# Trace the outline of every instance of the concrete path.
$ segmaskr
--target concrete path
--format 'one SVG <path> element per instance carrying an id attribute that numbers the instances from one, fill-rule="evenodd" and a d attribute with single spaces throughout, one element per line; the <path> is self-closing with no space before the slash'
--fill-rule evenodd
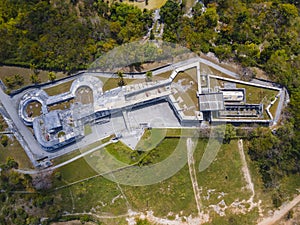
<path id="1" fill-rule="evenodd" d="M 20 143 L 22 147 L 23 147 L 34 166 L 36 166 L 37 162 L 36 163 L 36 158 L 41 158 L 45 156 L 45 151 L 41 149 L 41 147 L 37 142 L 30 131 L 29 130 L 24 124 L 21 120 L 10 96 L 6 95 L 2 89 L 0 87 L 0 96 L 1 102 L 3 106 L 7 116 L 7 120 L 11 129 L 14 133 L 16 138 Z"/>
<path id="2" fill-rule="evenodd" d="M 103 144 L 85 152 L 73 158 L 55 166 L 51 167 L 41 170 L 24 170 L 18 169 L 15 171 L 25 174 L 36 174 L 44 172 L 52 171 L 56 169 L 66 165 L 75 161 L 78 159 L 83 157 L 96 151 L 101 149 L 106 146 L 114 142 L 110 140 L 110 141 L 107 142 Z"/>

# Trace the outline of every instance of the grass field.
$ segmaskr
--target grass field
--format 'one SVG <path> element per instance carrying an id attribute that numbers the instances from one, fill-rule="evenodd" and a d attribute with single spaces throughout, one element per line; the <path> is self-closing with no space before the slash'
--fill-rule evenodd
<path id="1" fill-rule="evenodd" d="M 128 205 L 132 210 L 140 211 L 153 210 L 155 216 L 167 218 L 170 212 L 181 215 L 197 215 L 197 208 L 195 203 L 193 190 L 188 168 L 186 164 L 178 173 L 164 181 L 154 184 L 146 186 L 135 186 L 120 185 L 119 187 L 114 183 L 100 176 L 84 182 L 76 184 L 58 191 L 56 193 L 62 200 L 63 207 L 68 211 L 77 212 L 95 210 L 98 215 L 118 215 L 124 213 L 128 210 Z M 246 184 L 242 174 L 240 157 L 237 147 L 237 141 L 232 141 L 230 144 L 222 145 L 216 159 L 207 170 L 200 173 L 197 170 L 197 176 L 199 185 L 202 191 L 202 202 L 204 206 L 204 210 L 210 211 L 210 215 L 213 219 L 211 224 L 254 224 L 258 216 L 257 210 L 255 209 L 245 215 L 236 215 L 229 209 L 225 210 L 227 217 L 222 217 L 214 213 L 210 205 L 218 204 L 223 198 L 227 206 L 236 200 L 248 199 L 251 192 L 244 188 Z M 95 173 L 86 161 L 83 158 L 59 169 L 62 175 L 64 183 L 68 183 L 95 175 Z M 179 139 L 173 138 L 166 138 L 156 149 L 160 153 L 155 164 L 167 157 L 178 144 Z M 196 162 L 196 170 L 206 146 L 207 141 L 199 139 L 194 155 Z M 114 149 L 117 151 L 123 148 L 122 152 L 114 153 L 115 157 L 123 161 L 127 158 L 128 163 L 130 159 L 126 154 L 130 149 L 125 150 L 120 144 L 115 144 Z M 258 174 L 254 174 L 253 180 L 256 188 L 260 179 Z M 213 190 L 210 195 L 208 200 L 208 190 Z M 221 199 L 219 195 L 224 191 L 224 195 Z M 127 204 L 122 193 L 126 196 Z M 106 151 L 113 151 L 112 148 Z M 251 172 L 254 168 L 250 168 Z"/>
<path id="2" fill-rule="evenodd" d="M 59 94 L 70 91 L 70 88 L 72 84 L 73 80 L 69 81 L 68 81 L 54 86 L 49 88 L 45 88 L 44 91 L 50 96 L 58 95 Z"/>
<path id="3" fill-rule="evenodd" d="M 273 105 L 271 106 L 269 110 L 270 110 L 270 112 L 273 116 L 274 117 L 275 117 L 277 109 L 280 99 L 281 98 L 277 98 L 277 99 Z"/>
<path id="4" fill-rule="evenodd" d="M 89 165 L 85 159 L 86 158 L 81 158 L 71 163 L 70 163 L 56 170 L 59 171 L 61 174 L 62 180 L 60 181 L 56 181 L 55 185 L 58 186 L 67 184 L 83 179 L 93 176 L 97 174 Z"/>
<path id="5" fill-rule="evenodd" d="M 114 144 L 111 144 L 106 147 L 106 151 L 116 159 L 127 164 L 131 164 L 137 162 L 139 158 L 138 157 L 132 158 L 132 155 L 134 151 L 121 142 L 120 141 Z"/>
<path id="6" fill-rule="evenodd" d="M 87 124 L 84 126 L 84 135 L 86 136 L 92 133 L 92 130 L 91 125 Z"/>
<path id="7" fill-rule="evenodd" d="M 201 74 L 206 75 L 214 75 L 223 77 L 228 78 L 232 78 L 232 77 L 221 72 L 220 71 L 213 68 L 205 64 L 201 63 L 200 64 L 200 70 Z M 229 69 L 232 71 L 232 68 Z M 222 67 L 224 67 L 223 65 L 222 63 Z"/>
<path id="8" fill-rule="evenodd" d="M 252 104 L 257 104 L 261 103 L 263 104 L 264 114 L 263 112 L 264 119 L 268 119 L 269 118 L 265 110 L 266 108 L 275 97 L 278 93 L 278 91 L 267 89 L 252 86 L 248 85 L 238 84 L 235 86 L 238 88 L 245 88 L 246 92 L 246 102 Z M 277 107 L 279 100 L 278 102 L 279 98 L 275 103 L 270 109 L 273 116 L 274 118 L 276 111 Z"/>
<path id="9" fill-rule="evenodd" d="M 236 88 L 244 88 L 246 92 L 246 103 L 251 104 L 258 104 L 262 103 L 263 105 L 264 112 L 263 113 L 263 119 L 267 119 L 269 118 L 265 110 L 266 108 L 275 97 L 278 93 L 278 91 L 274 90 L 257 87 L 249 85 L 242 84 L 236 83 Z M 215 86 L 219 86 L 222 88 L 224 87 L 224 83 L 228 81 L 223 81 L 219 79 L 211 78 L 210 77 L 211 89 Z M 277 108 L 279 102 L 279 98 L 277 100 L 273 106 L 271 106 L 270 111 L 274 118 Z M 232 82 L 227 82 L 230 83 L 234 83 Z"/>
<path id="10" fill-rule="evenodd" d="M 25 152 L 17 140 L 12 136 L 14 135 L 9 135 L 8 142 L 7 146 L 2 146 L 4 145 L 0 144 L 0 164 L 6 163 L 6 159 L 9 157 L 11 157 L 15 159 L 18 163 L 19 164 L 19 168 L 33 168 L 33 167 L 30 161 Z M 2 116 L 1 114 L 0 117 L 0 131 L 5 131 L 8 127 L 5 121 Z M 1 133 L 0 135 L 0 140 L 1 138 Z"/>
<path id="11" fill-rule="evenodd" d="M 137 150 L 148 151 L 154 148 L 164 139 L 166 135 L 167 129 L 153 129 L 149 130 L 146 130 L 144 134 L 141 139 L 137 145 L 135 149 Z"/>
<path id="12" fill-rule="evenodd" d="M 155 76 L 153 76 L 153 80 L 157 80 L 168 79 L 170 76 L 172 72 L 173 71 L 169 71 L 165 72 Z"/>
<path id="13" fill-rule="evenodd" d="M 237 141 L 231 141 L 231 144 L 223 144 L 220 149 L 215 159 L 211 165 L 205 170 L 197 174 L 199 184 L 204 187 L 203 190 L 203 196 L 207 195 L 207 191 L 210 189 L 215 189 L 214 194 L 210 195 L 209 201 L 203 199 L 203 203 L 206 207 L 210 204 L 215 204 L 220 202 L 219 196 L 221 191 L 222 192 L 228 193 L 223 197 L 227 205 L 232 203 L 236 199 L 248 199 L 250 196 L 250 191 L 244 190 L 245 182 L 243 176 L 242 176 L 240 156 L 238 150 Z M 199 146 L 195 152 L 195 157 L 197 160 L 196 165 L 199 165 L 200 160 L 205 150 L 205 146 L 200 142 L 201 146 Z"/>
<path id="14" fill-rule="evenodd" d="M 18 67 L 12 66 L 0 66 L 0 78 L 4 83 L 4 78 L 7 77 L 11 77 L 17 74 L 18 74 L 24 78 L 24 84 L 21 86 L 16 86 L 15 89 L 32 84 L 30 80 L 30 74 L 33 74 L 33 72 L 31 69 L 27 68 Z M 48 75 L 49 71 L 47 71 L 39 70 L 39 75 L 38 75 L 42 83 L 43 82 L 47 82 L 48 80 Z M 66 76 L 67 75 L 61 72 L 57 72 L 59 73 L 55 73 L 57 79 L 62 78 Z"/>
<path id="15" fill-rule="evenodd" d="M 59 203 L 64 210 L 70 212 L 86 212 L 93 211 L 100 215 L 102 214 L 109 215 L 118 215 L 126 213 L 128 209 L 126 203 L 124 199 L 117 196 L 121 196 L 121 192 L 119 189 L 117 184 L 110 181 L 102 177 L 98 177 L 91 180 L 68 187 L 55 192 L 55 194 Z"/>
<path id="16" fill-rule="evenodd" d="M 0 144 L 0 164 L 5 163 L 7 158 L 10 157 L 14 158 L 18 163 L 19 164 L 19 168 L 33 168 L 33 166 L 30 161 L 25 152 L 19 143 L 14 137 L 12 141 L 9 137 L 8 145 L 5 147 Z"/>
<path id="17" fill-rule="evenodd" d="M 177 83 L 184 87 L 182 90 L 178 89 L 176 90 L 178 91 L 174 96 L 176 99 L 180 97 L 184 101 L 178 103 L 183 109 L 184 105 L 188 108 L 187 109 L 183 111 L 185 115 L 190 116 L 194 116 L 199 104 L 198 105 L 197 90 L 198 90 L 197 86 L 196 69 L 191 69 L 184 72 L 177 74 L 173 82 Z M 172 87 L 176 88 L 176 86 L 172 84 Z"/>
<path id="18" fill-rule="evenodd" d="M 74 100 L 72 99 L 67 101 L 66 101 L 58 103 L 59 104 L 53 104 L 55 105 L 48 106 L 48 110 L 51 111 L 58 110 L 62 110 L 69 109 L 74 102 Z"/>
<path id="19" fill-rule="evenodd" d="M 237 84 L 236 87 L 239 88 L 245 88 L 246 90 L 246 102 L 249 103 L 256 103 L 266 102 L 266 104 L 269 104 L 274 97 L 278 94 L 278 91 L 267 89 L 257 87 L 249 85 L 239 84 Z"/>

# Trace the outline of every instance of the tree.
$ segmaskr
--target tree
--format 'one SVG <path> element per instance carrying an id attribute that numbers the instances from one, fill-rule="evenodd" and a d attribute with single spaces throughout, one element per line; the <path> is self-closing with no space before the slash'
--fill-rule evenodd
<path id="1" fill-rule="evenodd" d="M 153 77 L 152 71 L 147 71 L 146 74 L 146 79 L 147 83 L 148 81 L 152 81 L 152 75 Z"/>
<path id="2" fill-rule="evenodd" d="M 149 40 L 150 38 L 150 40 L 154 40 L 155 38 L 155 36 L 153 32 L 153 29 L 151 29 L 150 34 Z"/>
<path id="3" fill-rule="evenodd" d="M 48 79 L 53 82 L 56 78 L 56 74 L 55 73 L 51 71 L 51 72 L 48 73 Z"/>
<path id="4" fill-rule="evenodd" d="M 19 74 L 15 74 L 14 76 L 15 84 L 20 86 L 24 84 L 24 77 Z"/>
<path id="5" fill-rule="evenodd" d="M 224 143 L 230 143 L 231 139 L 235 137 L 236 137 L 236 132 L 235 127 L 231 124 L 226 124 L 226 126 L 224 138 Z"/>
<path id="6" fill-rule="evenodd" d="M 31 83 L 36 84 L 40 82 L 40 79 L 37 74 L 34 73 L 30 75 L 30 77 Z"/>
<path id="7" fill-rule="evenodd" d="M 18 168 L 18 164 L 13 158 L 9 157 L 6 159 L 6 165 L 8 169 L 14 168 L 17 169 Z"/>
<path id="8" fill-rule="evenodd" d="M 216 7 L 210 7 L 205 11 L 204 15 L 203 15 L 206 21 L 206 26 L 210 28 L 216 27 L 217 25 L 217 23 L 219 19 L 219 17 L 216 11 Z"/>
<path id="9" fill-rule="evenodd" d="M 2 135 L 1 138 L 1 144 L 5 147 L 6 147 L 8 143 L 8 139 L 7 135 Z"/>
<path id="10" fill-rule="evenodd" d="M 13 88 L 14 86 L 14 82 L 12 78 L 12 77 L 7 76 L 7 77 L 4 78 L 4 81 L 8 88 Z"/>
<path id="11" fill-rule="evenodd" d="M 121 87 L 126 85 L 126 82 L 124 80 L 124 76 L 122 71 L 118 71 L 117 73 L 118 79 L 119 77 L 118 86 L 120 86 Z"/>

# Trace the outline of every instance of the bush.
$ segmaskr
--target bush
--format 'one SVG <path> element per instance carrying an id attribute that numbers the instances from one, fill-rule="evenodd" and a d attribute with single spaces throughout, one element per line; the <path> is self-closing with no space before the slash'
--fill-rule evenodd
<path id="1" fill-rule="evenodd" d="M 8 144 L 8 139 L 7 135 L 2 135 L 1 139 L 1 143 L 5 148 Z"/>

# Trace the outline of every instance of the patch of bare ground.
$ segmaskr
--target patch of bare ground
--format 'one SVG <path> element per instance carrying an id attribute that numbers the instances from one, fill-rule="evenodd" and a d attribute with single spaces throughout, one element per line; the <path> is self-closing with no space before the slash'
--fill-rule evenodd
<path id="1" fill-rule="evenodd" d="M 71 221 L 63 222 L 59 222 L 51 223 L 51 225 L 82 225 L 82 222 L 81 224 L 80 220 L 73 220 Z M 96 223 L 90 222 L 86 222 L 83 224 L 87 225 L 96 225 Z"/>
<path id="2" fill-rule="evenodd" d="M 225 61 L 220 62 L 218 58 L 212 53 L 207 53 L 209 54 L 201 54 L 200 57 L 207 60 L 212 62 L 228 70 L 238 74 L 239 72 L 239 65 L 235 64 L 237 63 Z"/>
<path id="3" fill-rule="evenodd" d="M 256 78 L 261 79 L 269 80 L 269 79 L 266 73 L 262 70 L 256 67 L 252 67 L 253 71 L 254 71 L 255 75 Z"/>
<path id="4" fill-rule="evenodd" d="M 33 179 L 32 182 L 33 186 L 38 190 L 44 189 L 42 190 L 49 189 L 52 187 L 52 182 L 53 178 L 52 175 L 53 171 L 50 170 L 50 171 L 43 172 L 31 175 Z"/>

